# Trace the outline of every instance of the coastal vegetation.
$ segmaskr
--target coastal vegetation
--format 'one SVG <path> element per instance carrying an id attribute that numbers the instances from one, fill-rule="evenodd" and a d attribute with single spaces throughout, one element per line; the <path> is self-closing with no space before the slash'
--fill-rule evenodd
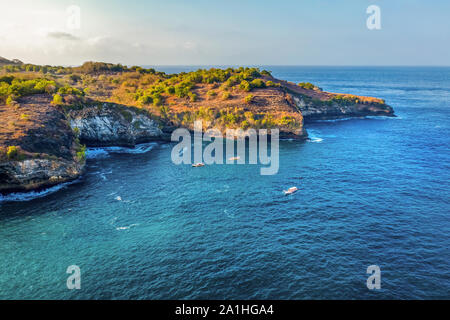
<path id="1" fill-rule="evenodd" d="M 50 95 L 53 106 L 61 106 L 66 110 L 72 108 L 79 108 L 87 104 L 82 101 L 93 101 L 113 103 L 145 110 L 162 121 L 175 126 L 191 126 L 194 120 L 200 118 L 225 127 L 246 127 L 253 126 L 270 128 L 274 122 L 267 115 L 254 121 L 233 113 L 235 109 L 253 113 L 257 118 L 259 113 L 253 105 L 258 90 L 265 89 L 282 90 L 280 84 L 275 82 L 269 71 L 246 67 L 221 69 L 215 68 L 172 74 L 157 71 L 152 68 L 133 67 L 99 62 L 87 62 L 78 67 L 63 67 L 41 66 L 29 64 L 7 65 L 0 67 L 0 104 L 14 105 L 24 97 L 36 95 Z M 281 113 L 273 109 L 272 118 L 279 119 Z M 297 124 L 301 127 L 301 115 L 297 115 Z"/>
<path id="2" fill-rule="evenodd" d="M 287 95 L 293 93 L 307 104 L 313 104 L 319 106 L 331 106 L 335 104 L 346 106 L 357 104 L 374 103 L 384 104 L 383 100 L 342 94 L 332 94 L 324 92 L 314 84 L 307 82 L 295 84 L 275 79 L 270 71 L 246 67 L 221 69 L 215 68 L 170 74 L 159 72 L 154 69 L 135 66 L 129 67 L 118 64 L 98 62 L 87 62 L 78 67 L 41 66 L 29 64 L 12 64 L 0 66 L 0 104 L 17 107 L 23 98 L 42 95 L 50 97 L 51 104 L 64 110 L 78 110 L 94 105 L 101 107 L 102 103 L 109 103 L 144 111 L 163 126 L 183 126 L 192 127 L 194 121 L 201 119 L 205 121 L 211 126 L 218 126 L 222 128 L 271 128 L 278 126 L 287 132 L 295 132 L 302 128 L 303 118 L 291 97 Z M 130 114 L 121 109 L 120 113 L 124 119 L 131 122 Z"/>

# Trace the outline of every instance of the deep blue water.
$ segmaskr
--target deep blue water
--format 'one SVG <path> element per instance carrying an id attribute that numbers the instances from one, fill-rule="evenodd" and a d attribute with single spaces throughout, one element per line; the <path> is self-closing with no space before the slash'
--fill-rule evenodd
<path id="1" fill-rule="evenodd" d="M 425 68 L 267 67 L 276 77 L 296 82 L 309 81 L 329 91 L 381 97 L 394 107 L 398 118 L 361 119 L 307 124 L 311 142 L 280 141 L 280 172 L 273 176 L 261 176 L 256 165 L 217 165 L 194 169 L 188 166 L 175 166 L 170 160 L 171 144 L 149 145 L 143 153 L 91 152 L 86 175 L 78 182 L 46 196 L 25 202 L 0 202 L 0 298 L 57 299 L 123 298 L 128 299 L 260 299 L 353 298 L 370 299 L 393 298 L 450 298 L 450 217 L 449 212 L 450 150 L 450 68 Z M 82 274 L 82 290 L 72 292 L 66 288 L 66 267 L 74 264 L 80 266 Z M 371 291 L 366 288 L 367 267 L 374 264 L 381 266 L 381 290 Z M 282 190 L 297 185 L 300 191 L 290 196 L 283 195 Z M 177 72 L 190 67 L 163 67 L 162 71 Z"/>

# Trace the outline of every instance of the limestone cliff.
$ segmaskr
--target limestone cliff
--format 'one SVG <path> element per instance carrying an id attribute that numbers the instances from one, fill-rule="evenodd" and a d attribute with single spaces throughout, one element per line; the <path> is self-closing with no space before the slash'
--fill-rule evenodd
<path id="1" fill-rule="evenodd" d="M 0 192 L 26 191 L 50 186 L 75 179 L 83 172 L 84 164 L 84 150 L 73 133 L 62 111 L 50 105 L 49 97 L 42 95 L 22 99 L 21 104 L 15 107 L 7 106 L 0 106 Z"/>
<path id="2" fill-rule="evenodd" d="M 72 128 L 78 135 L 81 142 L 89 146 L 127 146 L 131 147 L 137 144 L 160 139 L 162 135 L 162 131 L 157 120 L 151 118 L 151 115 L 144 110 L 131 107 L 127 107 L 109 103 L 93 104 L 88 103 L 81 108 L 68 111 L 68 117 Z"/>
<path id="3" fill-rule="evenodd" d="M 317 120 L 329 120 L 356 117 L 377 116 L 382 116 L 395 117 L 393 108 L 386 104 L 384 100 L 378 98 L 352 95 L 350 94 L 340 94 L 323 91 L 317 87 L 307 89 L 295 84 L 286 81 L 278 80 L 282 87 L 289 93 L 292 98 L 293 102 L 302 114 L 305 122 Z"/>
<path id="4" fill-rule="evenodd" d="M 145 110 L 106 103 L 89 103 L 67 107 L 51 105 L 51 96 L 43 95 L 35 95 L 21 99 L 19 104 L 15 107 L 7 106 L 0 106 L 0 192 L 4 193 L 33 190 L 51 186 L 76 179 L 83 173 L 85 163 L 84 144 L 92 146 L 133 146 L 138 143 L 161 139 L 162 133 L 157 120 L 153 119 Z"/>

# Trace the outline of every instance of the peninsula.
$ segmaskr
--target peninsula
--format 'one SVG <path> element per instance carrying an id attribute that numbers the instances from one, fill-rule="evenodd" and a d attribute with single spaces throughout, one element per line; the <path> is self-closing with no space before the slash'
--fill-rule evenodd
<path id="1" fill-rule="evenodd" d="M 193 72 L 170 74 L 136 66 L 131 67 L 99 62 L 87 62 L 78 67 L 60 67 L 25 64 L 20 61 L 0 58 L 0 193 L 21 192 L 47 187 L 76 179 L 82 174 L 85 166 L 85 152 L 87 146 L 123 146 L 132 147 L 139 143 L 169 139 L 172 131 L 178 127 L 193 128 L 194 120 L 203 120 L 205 130 L 213 127 L 224 131 L 228 128 L 257 129 L 279 128 L 281 137 L 307 139 L 307 134 L 303 124 L 308 121 L 370 116 L 394 116 L 393 109 L 381 99 L 376 98 L 326 92 L 312 83 L 292 83 L 274 78 L 269 71 L 254 68 L 202 69 Z"/>

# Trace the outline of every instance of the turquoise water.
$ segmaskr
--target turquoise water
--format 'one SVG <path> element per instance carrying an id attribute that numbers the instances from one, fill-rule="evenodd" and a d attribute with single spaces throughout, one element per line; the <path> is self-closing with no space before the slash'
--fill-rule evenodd
<path id="1" fill-rule="evenodd" d="M 358 119 L 306 124 L 311 140 L 306 142 L 280 141 L 280 170 L 276 176 L 261 176 L 257 165 L 217 165 L 194 169 L 188 166 L 174 166 L 170 160 L 171 144 L 148 144 L 125 154 L 124 149 L 90 150 L 87 173 L 81 180 L 59 190 L 25 202 L 0 201 L 0 299 L 7 299 L 140 299 L 260 299 L 353 298 L 370 299 L 393 298 L 450 298 L 450 219 L 449 212 L 450 150 L 450 68 L 361 68 L 325 67 L 268 67 L 276 77 L 292 81 L 310 81 L 329 91 L 382 97 L 394 108 L 399 118 Z M 367 266 L 380 265 L 382 275 L 381 290 L 371 291 L 366 288 Z M 81 290 L 71 291 L 66 288 L 66 267 L 77 264 L 81 269 Z M 283 195 L 282 189 L 298 186 L 300 191 L 290 196 Z M 176 72 L 193 67 L 165 67 L 163 71 Z"/>

